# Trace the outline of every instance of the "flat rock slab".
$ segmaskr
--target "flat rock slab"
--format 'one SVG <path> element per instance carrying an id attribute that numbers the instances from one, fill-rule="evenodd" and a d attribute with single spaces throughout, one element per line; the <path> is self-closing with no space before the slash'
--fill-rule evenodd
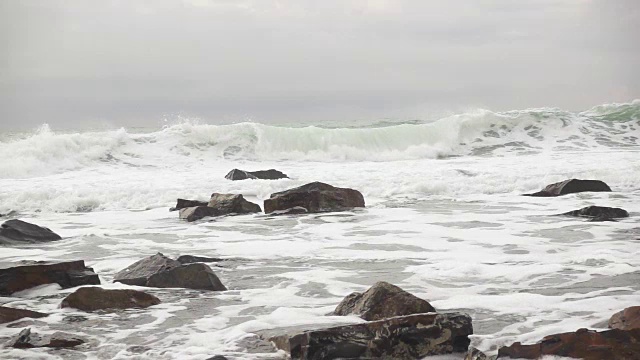
<path id="1" fill-rule="evenodd" d="M 599 180 L 592 180 L 570 179 L 564 181 L 548 185 L 542 190 L 538 192 L 530 194 L 524 194 L 525 196 L 542 197 L 553 197 L 582 192 L 612 192 L 611 188 L 605 183 Z"/>
<path id="2" fill-rule="evenodd" d="M 99 285 L 100 281 L 98 275 L 90 268 L 86 266 L 83 260 L 56 263 L 52 262 L 20 262 L 19 265 L 0 269 L 0 295 L 7 295 L 37 286 L 53 283 L 57 283 L 63 288 L 69 288 L 84 285 Z"/>
<path id="3" fill-rule="evenodd" d="M 640 327 L 640 306 L 633 306 L 625 309 L 613 315 L 610 319 L 608 323 L 609 328 L 622 330 L 639 329 Z"/>
<path id="4" fill-rule="evenodd" d="M 550 335 L 545 337 L 541 342 L 530 345 L 523 345 L 518 342 L 510 346 L 499 348 L 498 359 L 508 358 L 537 359 L 546 355 L 551 355 L 589 360 L 640 360 L 640 329 L 624 330 L 615 329 L 599 332 L 581 329 L 575 332 Z"/>
<path id="5" fill-rule="evenodd" d="M 177 261 L 169 258 L 158 252 L 157 254 L 143 259 L 133 264 L 116 274 L 113 282 L 119 282 L 131 285 L 162 288 L 186 288 L 200 290 L 222 291 L 227 290 L 208 265 L 201 263 L 192 263 L 184 265 Z"/>
<path id="6" fill-rule="evenodd" d="M 61 332 L 57 332 L 50 335 L 40 335 L 32 333 L 30 327 L 21 331 L 18 335 L 11 339 L 7 345 L 8 347 L 19 348 L 38 348 L 42 347 L 55 348 L 68 348 L 80 345 L 86 342 L 84 338 L 71 334 Z"/>
<path id="7" fill-rule="evenodd" d="M 274 180 L 279 179 L 288 178 L 288 176 L 282 172 L 274 169 L 255 171 L 251 172 L 237 169 L 232 169 L 225 177 L 226 179 L 233 180 L 257 179 Z"/>
<path id="8" fill-rule="evenodd" d="M 353 293 L 349 295 L 339 304 L 334 312 L 334 315 L 357 315 L 366 320 L 379 320 L 392 317 L 423 313 L 435 312 L 436 311 L 428 302 L 413 295 L 392 284 L 385 282 L 377 282 L 364 293 Z"/>
<path id="9" fill-rule="evenodd" d="M 48 316 L 48 314 L 33 311 L 29 310 L 12 308 L 3 306 L 0 306 L 0 324 L 15 321 L 24 318 L 40 318 Z"/>
<path id="10" fill-rule="evenodd" d="M 314 182 L 299 187 L 276 193 L 271 194 L 269 199 L 264 200 L 264 207 L 265 213 L 274 214 L 282 213 L 283 211 L 294 208 L 302 208 L 311 213 L 348 210 L 353 208 L 365 206 L 364 197 L 359 191 L 347 188 L 340 188 L 327 184 L 319 182 Z"/>
<path id="11" fill-rule="evenodd" d="M 100 310 L 113 309 L 145 308 L 162 303 L 158 298 L 152 295 L 139 291 L 127 289 L 119 289 L 109 290 L 98 287 L 82 287 L 66 297 L 61 304 L 61 308 L 74 308 L 88 312 Z"/>
<path id="12" fill-rule="evenodd" d="M 60 240 L 62 239 L 59 235 L 47 228 L 43 227 L 16 219 L 5 221 L 0 227 L 0 245 L 26 244 L 48 242 Z"/>
<path id="13" fill-rule="evenodd" d="M 418 314 L 364 323 L 327 328 L 277 336 L 269 338 L 277 348 L 281 349 L 290 354 L 292 359 L 318 360 L 361 358 L 412 360 L 431 355 L 447 354 L 455 352 L 466 352 L 470 342 L 467 336 L 473 333 L 471 319 L 468 315 L 455 313 L 431 314 Z"/>

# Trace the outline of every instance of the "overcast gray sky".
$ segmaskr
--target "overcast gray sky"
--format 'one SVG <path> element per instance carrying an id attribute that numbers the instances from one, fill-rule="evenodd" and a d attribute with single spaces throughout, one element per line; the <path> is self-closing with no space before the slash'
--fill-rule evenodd
<path id="1" fill-rule="evenodd" d="M 54 129 L 83 128 L 98 126 L 156 126 L 166 117 L 181 115 L 212 123 L 252 120 L 257 122 L 336 121 L 395 119 L 432 119 L 440 113 L 462 111 L 478 107 L 499 110 L 549 106 L 577 110 L 608 102 L 626 102 L 640 97 L 640 0 L 550 0 L 528 1 L 502 0 L 445 1 L 411 0 L 139 0 L 1 0 L 0 5 L 0 130 L 30 128 L 48 122 Z"/>

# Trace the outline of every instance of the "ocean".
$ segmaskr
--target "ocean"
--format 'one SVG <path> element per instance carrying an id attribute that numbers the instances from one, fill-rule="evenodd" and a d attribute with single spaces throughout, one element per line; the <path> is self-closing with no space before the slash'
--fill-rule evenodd
<path id="1" fill-rule="evenodd" d="M 428 301 L 439 311 L 462 311 L 473 317 L 472 345 L 490 353 L 515 341 L 532 344 L 549 334 L 586 328 L 603 329 L 611 314 L 640 302 L 640 100 L 629 103 L 601 105 L 580 113 L 547 108 L 495 112 L 479 110 L 430 121 L 362 123 L 354 126 L 303 123 L 277 126 L 257 123 L 210 125 L 184 121 L 159 129 L 61 132 L 44 125 L 31 133 L 0 134 L 0 214 L 48 227 L 65 238 L 53 243 L 0 248 L 0 264 L 7 265 L 23 260 L 83 260 L 99 274 L 104 288 L 131 288 L 112 281 L 115 273 L 142 258 L 160 252 L 168 256 L 199 255 L 225 259 L 210 265 L 229 290 L 222 292 L 169 289 L 137 288 L 160 297 L 162 304 L 150 308 L 108 313 L 91 313 L 59 308 L 60 300 L 74 290 L 48 285 L 0 298 L 1 304 L 50 313 L 48 318 L 28 320 L 19 327 L 0 326 L 1 344 L 27 325 L 40 334 L 61 330 L 87 336 L 91 341 L 80 350 L 0 349 L 0 359 L 205 359 L 218 354 L 233 359 L 283 359 L 283 353 L 270 351 L 254 334 L 283 327 L 356 322 L 354 317 L 327 316 L 348 293 L 364 290 L 377 281 L 388 281 Z M 188 224 L 167 209 L 179 198 L 207 200 L 211 193 L 239 193 L 259 205 L 269 194 L 316 181 L 359 190 L 365 196 L 366 208 L 343 212 L 280 216 L 260 214 L 210 218 Z M 549 184 L 571 178 L 603 180 L 614 190 L 609 193 L 588 192 L 552 198 L 522 197 Z M 617 222 L 589 222 L 582 218 L 553 216 L 590 205 L 621 207 L 631 215 Z M 252 171 L 274 168 L 286 173 L 291 179 L 229 181 L 224 174 L 235 168 Z M 463 359 L 459 353 L 439 359 Z"/>

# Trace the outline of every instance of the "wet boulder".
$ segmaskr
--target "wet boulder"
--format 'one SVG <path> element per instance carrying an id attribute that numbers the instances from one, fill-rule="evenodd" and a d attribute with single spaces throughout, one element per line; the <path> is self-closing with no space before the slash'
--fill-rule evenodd
<path id="1" fill-rule="evenodd" d="M 39 348 L 43 347 L 52 348 L 71 348 L 82 344 L 86 342 L 84 338 L 71 334 L 61 332 L 57 332 L 50 335 L 40 335 L 32 333 L 30 328 L 26 328 L 19 333 L 18 335 L 11 339 L 7 345 L 8 347 L 19 348 Z"/>
<path id="2" fill-rule="evenodd" d="M 163 288 L 184 288 L 204 290 L 222 291 L 226 289 L 208 265 L 200 263 L 188 264 L 184 265 L 177 261 L 169 258 L 158 252 L 157 254 L 138 261 L 115 275 L 114 282 L 121 282 L 130 285 Z"/>
<path id="3" fill-rule="evenodd" d="M 110 290 L 97 287 L 82 287 L 66 297 L 61 304 L 61 308 L 73 308 L 89 312 L 100 310 L 113 309 L 146 308 L 155 305 L 160 304 L 160 300 L 154 296 L 140 291 L 127 289 L 118 289 Z"/>
<path id="4" fill-rule="evenodd" d="M 610 319 L 608 323 L 609 328 L 614 329 L 627 330 L 636 329 L 640 329 L 640 306 L 633 306 L 625 309 L 613 315 Z"/>
<path id="5" fill-rule="evenodd" d="M 470 347 L 464 359 L 465 360 L 495 360 L 497 357 L 497 355 L 489 356 L 480 350 L 474 347 Z"/>
<path id="6" fill-rule="evenodd" d="M 240 194 L 227 194 L 213 193 L 207 206 L 201 206 L 184 208 L 180 210 L 180 218 L 188 221 L 189 222 L 195 221 L 205 217 L 235 214 L 244 214 L 261 212 L 261 209 L 259 205 L 249 202 Z"/>
<path id="7" fill-rule="evenodd" d="M 466 352 L 470 342 L 468 336 L 473 333 L 471 319 L 468 315 L 453 313 L 438 314 L 433 313 L 397 317 L 364 323 L 297 332 L 275 336 L 270 338 L 277 348 L 289 353 L 292 359 L 320 360 L 339 359 L 386 359 L 411 360 L 418 359 L 431 355 L 447 354 L 457 352 Z"/>
<path id="8" fill-rule="evenodd" d="M 76 261 L 71 261 L 54 263 L 54 262 L 31 261 L 21 262 L 16 266 L 9 267 L 0 269 L 0 295 L 7 295 L 34 287 L 47 284 L 56 283 L 63 288 L 69 288 L 84 285 L 96 285 L 101 284 L 98 275 L 90 268 L 85 266 L 83 259 Z"/>
<path id="9" fill-rule="evenodd" d="M 13 308 L 2 306 L 0 306 L 0 324 L 6 323 L 18 320 L 24 318 L 40 318 L 48 316 L 48 314 L 33 311 L 22 309 Z"/>
<path id="10" fill-rule="evenodd" d="M 530 345 L 523 345 L 517 342 L 510 346 L 499 348 L 498 359 L 508 358 L 537 359 L 546 355 L 550 355 L 590 360 L 597 360 L 608 359 L 613 360 L 640 359 L 640 329 L 624 330 L 615 329 L 600 332 L 580 329 L 575 332 L 556 334 L 544 337 L 541 342 Z"/>
<path id="11" fill-rule="evenodd" d="M 619 208 L 606 207 L 596 206 L 590 206 L 580 209 L 561 214 L 566 216 L 585 217 L 594 219 L 596 218 L 605 219 L 624 218 L 629 216 L 629 214 L 626 210 Z"/>
<path id="12" fill-rule="evenodd" d="M 584 192 L 612 192 L 611 188 L 605 183 L 599 180 L 590 180 L 571 179 L 549 185 L 539 192 L 528 194 L 524 194 L 525 196 L 542 197 L 554 197 L 568 194 Z"/>
<path id="13" fill-rule="evenodd" d="M 271 180 L 287 178 L 289 177 L 286 174 L 274 169 L 255 171 L 251 172 L 237 169 L 232 169 L 225 177 L 226 179 L 233 180 L 258 179 L 262 179 Z"/>
<path id="14" fill-rule="evenodd" d="M 185 208 L 203 206 L 207 206 L 208 202 L 195 200 L 179 199 L 177 199 L 177 203 L 175 207 L 170 208 L 169 212 L 170 211 L 176 211 Z"/>
<path id="15" fill-rule="evenodd" d="M 299 187 L 276 193 L 271 194 L 270 198 L 264 201 L 264 207 L 265 213 L 270 213 L 279 212 L 298 207 L 304 208 L 307 212 L 311 213 L 335 211 L 340 211 L 365 206 L 364 197 L 359 191 L 347 188 L 340 188 L 319 182 L 314 182 Z"/>
<path id="16" fill-rule="evenodd" d="M 50 229 L 16 219 L 12 219 L 3 223 L 0 228 L 0 244 L 6 245 L 9 244 L 37 243 L 56 241 L 62 239 L 59 235 L 50 230 Z"/>
<path id="17" fill-rule="evenodd" d="M 196 221 L 206 217 L 213 217 L 222 215 L 216 209 L 206 206 L 199 206 L 193 207 L 183 208 L 179 210 L 179 218 L 188 222 Z"/>
<path id="18" fill-rule="evenodd" d="M 357 315 L 364 319 L 369 321 L 414 314 L 435 312 L 435 310 L 428 302 L 409 293 L 394 285 L 384 282 L 377 282 L 373 286 L 363 293 L 353 293 L 347 296 L 337 307 L 334 312 L 334 315 Z"/>
<path id="19" fill-rule="evenodd" d="M 223 291 L 227 290 L 208 265 L 201 263 L 192 263 L 159 272 L 151 276 L 145 286 L 160 288 L 186 288 L 200 290 Z"/>

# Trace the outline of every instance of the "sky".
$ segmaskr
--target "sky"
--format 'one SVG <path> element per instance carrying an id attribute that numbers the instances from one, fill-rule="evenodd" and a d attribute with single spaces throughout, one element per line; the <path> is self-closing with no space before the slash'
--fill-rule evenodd
<path id="1" fill-rule="evenodd" d="M 584 110 L 599 104 L 630 101 L 640 97 L 640 0 L 548 0 L 526 1 L 502 0 L 447 1 L 407 0 L 1 0 L 0 5 L 0 130 L 30 129 L 47 122 L 54 130 L 117 126 L 136 127 L 159 126 L 165 121 L 194 118 L 210 124 L 249 121 L 269 123 L 292 123 L 350 122 L 358 120 L 434 120 L 440 115 L 482 108 L 496 111 L 555 106 L 567 110 Z"/>

